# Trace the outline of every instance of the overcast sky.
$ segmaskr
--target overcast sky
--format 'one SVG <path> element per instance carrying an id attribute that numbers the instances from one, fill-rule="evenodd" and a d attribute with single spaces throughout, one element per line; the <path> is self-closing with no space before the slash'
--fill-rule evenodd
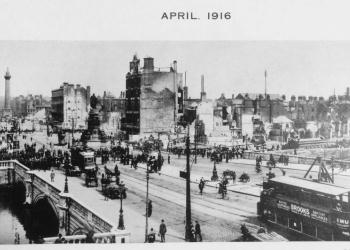
<path id="1" fill-rule="evenodd" d="M 118 42 L 63 42 L 41 41 L 26 42 L 0 41 L 0 72 L 4 74 L 8 66 L 12 75 L 11 84 L 11 96 L 22 94 L 42 94 L 46 96 L 51 96 L 51 90 L 59 87 L 62 82 L 79 83 L 85 86 L 90 83 L 93 93 L 102 94 L 104 90 L 110 91 L 117 96 L 125 87 L 125 76 L 134 52 L 142 59 L 147 56 L 153 57 L 155 61 L 155 67 L 169 67 L 173 60 L 178 60 L 178 72 L 187 72 L 187 84 L 189 88 L 189 96 L 193 98 L 199 97 L 200 87 L 200 75 L 205 74 L 205 89 L 209 98 L 218 98 L 221 93 L 225 93 L 226 97 L 242 92 L 257 92 L 264 93 L 264 70 L 268 71 L 267 86 L 267 93 L 286 94 L 288 98 L 291 94 L 299 95 L 328 96 L 332 94 L 335 87 L 336 94 L 344 94 L 346 86 L 350 86 L 350 42 L 293 42 L 283 41 L 249 42 L 241 41 L 199 42 L 146 42 L 140 41 Z M 4 83 L 0 89 L 0 96 L 4 96 Z"/>

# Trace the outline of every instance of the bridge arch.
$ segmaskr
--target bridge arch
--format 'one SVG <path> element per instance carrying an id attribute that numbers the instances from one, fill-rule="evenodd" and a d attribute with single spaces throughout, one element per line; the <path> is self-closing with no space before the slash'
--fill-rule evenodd
<path id="1" fill-rule="evenodd" d="M 34 231 L 36 231 L 42 237 L 46 237 L 57 236 L 59 229 L 59 213 L 53 201 L 50 197 L 45 194 L 39 194 L 33 199 L 32 206 L 32 213 L 33 221 L 35 221 Z"/>
<path id="2" fill-rule="evenodd" d="M 27 190 L 25 182 L 21 178 L 17 178 L 15 183 L 13 185 L 13 197 L 14 201 L 20 203 L 24 203 L 26 200 Z"/>

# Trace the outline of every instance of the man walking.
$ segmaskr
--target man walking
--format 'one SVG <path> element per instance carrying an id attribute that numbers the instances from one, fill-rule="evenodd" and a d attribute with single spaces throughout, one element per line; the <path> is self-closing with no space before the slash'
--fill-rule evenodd
<path id="1" fill-rule="evenodd" d="M 162 219 L 161 222 L 159 229 L 159 234 L 161 238 L 161 242 L 165 242 L 165 235 L 167 231 L 167 230 L 166 226 L 164 222 L 164 219 Z"/>

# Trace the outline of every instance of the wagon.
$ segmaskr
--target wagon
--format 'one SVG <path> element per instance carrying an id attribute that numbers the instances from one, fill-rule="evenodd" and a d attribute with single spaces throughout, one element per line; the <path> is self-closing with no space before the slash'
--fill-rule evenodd
<path id="1" fill-rule="evenodd" d="M 232 179 L 234 182 L 236 178 L 236 174 L 235 171 L 234 171 L 227 169 L 224 171 L 223 172 L 223 178 L 230 179 Z"/>
<path id="2" fill-rule="evenodd" d="M 250 181 L 250 178 L 248 174 L 244 173 L 239 177 L 239 179 L 241 182 L 245 182 L 245 183 Z"/>
<path id="3" fill-rule="evenodd" d="M 82 173 L 79 167 L 77 166 L 68 165 L 67 167 L 66 165 L 67 176 L 74 176 L 78 177 L 81 176 L 81 172 Z"/>
<path id="4" fill-rule="evenodd" d="M 105 187 L 104 187 L 102 191 L 104 195 L 110 198 L 111 199 L 120 199 L 121 195 L 124 200 L 127 196 L 126 193 L 126 188 L 123 189 L 122 193 L 120 193 L 120 186 L 116 184 L 110 184 Z"/>
<path id="5" fill-rule="evenodd" d="M 88 187 L 93 186 L 97 187 L 98 185 L 97 174 L 95 168 L 85 168 L 85 185 Z M 90 184 L 93 183 L 92 185 Z"/>

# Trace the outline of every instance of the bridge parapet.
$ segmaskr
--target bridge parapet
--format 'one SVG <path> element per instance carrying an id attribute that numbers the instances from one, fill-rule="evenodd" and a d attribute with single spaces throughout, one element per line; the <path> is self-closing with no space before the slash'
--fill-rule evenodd
<path id="1" fill-rule="evenodd" d="M 101 233 L 95 233 L 92 237 L 94 243 L 117 244 L 120 243 L 129 243 L 129 236 L 131 235 L 120 230 L 116 230 L 115 232 Z M 86 243 L 87 235 L 73 235 L 69 236 L 64 236 L 65 242 L 63 243 L 69 244 Z M 44 243 L 47 244 L 52 244 L 59 238 L 57 237 L 46 237 L 48 238 L 44 238 Z"/>
<path id="2" fill-rule="evenodd" d="M 0 167 L 6 169 L 11 170 L 14 184 L 15 181 L 21 181 L 25 183 L 26 191 L 26 202 L 30 204 L 34 204 L 40 199 L 45 198 L 51 205 L 56 214 L 59 221 L 59 230 L 62 235 L 70 235 L 64 238 L 70 243 L 83 243 L 86 239 L 86 235 L 81 235 L 82 232 L 92 231 L 95 232 L 93 238 L 96 243 L 122 243 L 129 242 L 130 238 L 130 233 L 125 230 L 115 230 L 112 222 L 111 223 L 105 218 L 97 213 L 86 204 L 82 202 L 76 197 L 69 193 L 64 193 L 52 183 L 48 182 L 35 172 L 31 170 L 16 160 L 12 160 L 8 161 L 0 161 Z M 49 243 L 56 240 L 58 237 L 53 237 L 44 239 Z"/>

